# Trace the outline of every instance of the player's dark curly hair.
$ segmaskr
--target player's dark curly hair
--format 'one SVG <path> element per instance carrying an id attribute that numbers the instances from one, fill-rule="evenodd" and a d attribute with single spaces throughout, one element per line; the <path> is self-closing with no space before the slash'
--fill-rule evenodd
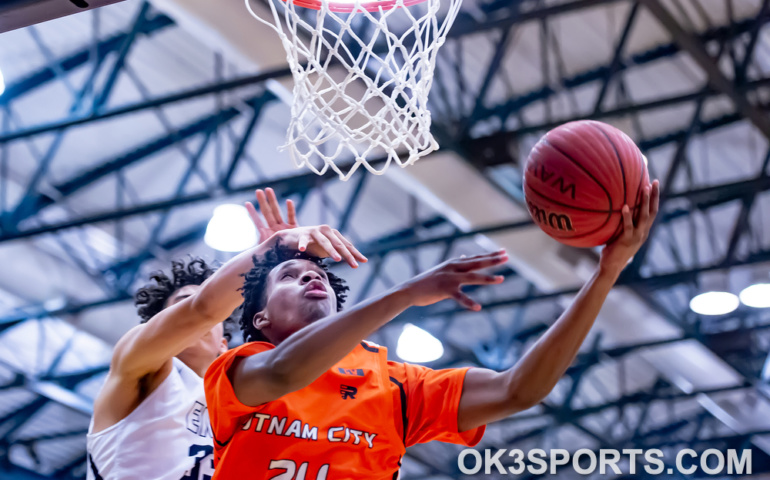
<path id="1" fill-rule="evenodd" d="M 323 269 L 327 275 L 329 283 L 335 293 L 337 304 L 337 311 L 341 311 L 346 298 L 346 293 L 349 289 L 344 280 L 329 271 L 327 264 L 322 259 L 282 246 L 280 243 L 260 257 L 253 256 L 254 267 L 245 275 L 245 281 L 242 290 L 244 301 L 240 324 L 245 342 L 258 341 L 270 342 L 262 332 L 253 325 L 253 319 L 256 314 L 264 309 L 266 301 L 268 275 L 276 267 L 282 263 L 294 259 L 303 259 L 311 261 Z"/>
<path id="2" fill-rule="evenodd" d="M 165 308 L 167 299 L 177 290 L 188 285 L 200 285 L 215 272 L 216 268 L 208 264 L 202 258 L 191 257 L 188 263 L 181 261 L 172 261 L 171 278 L 161 271 L 153 272 L 150 276 L 150 280 L 155 282 L 146 285 L 138 290 L 135 295 L 135 304 L 138 308 L 138 313 L 141 319 L 141 323 L 147 322 L 155 315 Z"/>

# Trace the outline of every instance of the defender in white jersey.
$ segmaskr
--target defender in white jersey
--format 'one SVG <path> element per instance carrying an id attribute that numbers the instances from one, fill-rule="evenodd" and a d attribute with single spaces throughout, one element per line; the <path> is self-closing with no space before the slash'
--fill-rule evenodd
<path id="1" fill-rule="evenodd" d="M 227 347 L 222 324 L 242 302 L 243 275 L 253 267 L 253 259 L 280 244 L 321 257 L 330 257 L 337 261 L 344 259 L 354 268 L 367 260 L 339 232 L 327 226 L 298 227 L 293 202 L 287 201 L 288 217 L 284 222 L 274 192 L 267 188 L 267 194 L 261 190 L 256 191 L 262 219 L 251 204 L 246 204 L 263 241 L 257 246 L 235 257 L 215 272 L 199 258 L 186 264 L 174 261 L 172 277 L 159 272 L 150 277 L 156 282 L 137 291 L 136 302 L 143 323 L 127 332 L 116 345 L 106 381 L 95 401 L 93 414 L 87 438 L 88 461 L 87 476 L 89 480 L 209 480 L 213 474 L 213 441 L 205 399 L 202 378 L 208 367 Z"/>
<path id="2" fill-rule="evenodd" d="M 174 357 L 172 370 L 162 383 L 135 409 L 126 417 L 117 423 L 95 434 L 89 433 L 87 440 L 89 459 L 87 480 L 140 478 L 157 480 L 210 479 L 213 475 L 212 453 L 213 449 L 212 436 L 201 377 L 178 359 Z"/>

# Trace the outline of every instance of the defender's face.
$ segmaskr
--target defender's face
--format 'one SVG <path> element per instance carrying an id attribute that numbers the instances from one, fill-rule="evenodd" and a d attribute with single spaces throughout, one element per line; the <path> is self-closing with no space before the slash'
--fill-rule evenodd
<path id="1" fill-rule="evenodd" d="M 165 308 L 172 306 L 193 295 L 201 288 L 200 285 L 186 285 L 173 292 L 169 297 L 166 302 Z"/>
<path id="2" fill-rule="evenodd" d="M 178 355 L 181 359 L 194 357 L 212 361 L 218 356 L 227 350 L 227 342 L 224 336 L 224 328 L 222 322 L 218 323 Z M 173 292 L 166 302 L 166 308 L 170 307 L 193 295 L 201 289 L 200 285 L 187 285 Z"/>

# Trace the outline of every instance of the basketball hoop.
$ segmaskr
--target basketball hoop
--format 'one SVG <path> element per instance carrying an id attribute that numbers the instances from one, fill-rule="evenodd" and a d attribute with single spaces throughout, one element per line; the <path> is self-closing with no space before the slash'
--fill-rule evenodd
<path id="1" fill-rule="evenodd" d="M 289 150 L 292 160 L 298 168 L 305 166 L 321 176 L 330 168 L 345 181 L 362 165 L 373 174 L 383 174 L 392 162 L 404 167 L 440 148 L 430 132 L 431 118 L 427 102 L 432 83 L 437 53 L 458 13 L 462 0 L 266 0 L 272 12 L 273 22 L 259 17 L 246 0 L 246 5 L 251 15 L 277 32 L 281 38 L 294 79 L 294 96 L 286 144 L 281 148 Z M 349 156 L 355 159 L 346 172 L 335 162 Z M 384 159 L 384 163 L 370 164 L 373 157 Z M 436 20 L 440 12 L 444 20 Z"/>

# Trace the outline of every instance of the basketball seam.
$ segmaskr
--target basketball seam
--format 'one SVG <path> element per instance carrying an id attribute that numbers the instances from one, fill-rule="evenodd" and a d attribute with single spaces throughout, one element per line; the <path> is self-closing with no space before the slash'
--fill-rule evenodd
<path id="1" fill-rule="evenodd" d="M 577 211 L 589 213 L 603 213 L 607 214 L 622 213 L 622 210 L 613 210 L 591 209 L 581 207 L 577 207 L 551 199 L 552 198 L 537 190 L 529 184 L 527 187 L 541 197 L 547 200 L 551 203 L 560 206 L 569 208 Z"/>
<path id="2" fill-rule="evenodd" d="M 604 243 L 606 244 L 610 243 L 618 238 L 622 232 L 623 228 L 623 222 L 621 221 L 611 237 Z M 554 238 L 567 239 L 579 239 L 592 234 L 596 231 L 591 231 L 583 234 L 570 237 L 564 237 L 556 235 L 550 235 Z M 611 213 L 621 213 L 616 211 Z"/>
<path id="3" fill-rule="evenodd" d="M 593 234 L 605 227 L 614 213 L 621 213 L 618 211 L 590 210 L 574 207 L 551 200 L 550 198 L 532 187 L 531 185 L 527 187 L 536 195 L 541 197 L 555 204 L 579 211 L 590 213 L 606 213 L 609 215 L 607 220 L 601 225 L 592 230 L 578 234 L 580 235 L 568 236 L 562 236 L 549 233 L 553 238 L 566 239 L 564 240 L 573 239 L 579 239 Z"/>
<path id="4" fill-rule="evenodd" d="M 586 232 L 580 235 L 568 237 L 554 236 L 554 238 L 559 238 L 565 240 L 577 239 L 585 237 L 594 233 L 604 228 L 608 224 L 612 217 L 613 211 L 612 209 L 613 205 L 612 199 L 606 188 L 584 167 L 570 156 L 548 140 L 547 137 L 543 138 L 544 143 L 548 145 L 556 151 L 560 153 L 567 159 L 579 168 L 595 182 L 605 193 L 607 197 L 610 209 L 609 209 L 608 214 L 603 223 L 591 232 Z M 544 196 L 538 192 L 539 195 Z"/>
<path id="5" fill-rule="evenodd" d="M 600 131 L 601 133 L 607 140 L 612 147 L 615 153 L 617 161 L 620 167 L 623 181 L 623 205 L 626 205 L 628 201 L 628 195 L 627 188 L 625 171 L 623 163 L 619 152 L 617 147 L 604 129 L 597 125 L 593 123 L 589 123 L 592 127 Z"/>
<path id="6" fill-rule="evenodd" d="M 639 184 L 637 188 L 637 193 L 635 201 L 637 206 L 639 209 L 641 215 L 641 208 L 642 204 L 639 197 L 644 195 L 641 189 L 644 178 L 644 174 L 647 167 L 645 163 L 643 158 L 640 158 L 640 164 L 641 168 Z M 634 211 L 637 210 L 635 206 Z M 641 151 L 639 151 L 639 152 L 641 156 Z"/>
<path id="7" fill-rule="evenodd" d="M 613 211 L 612 209 L 613 205 L 612 198 L 607 190 L 599 181 L 578 162 L 555 145 L 553 144 L 546 137 L 542 140 L 552 148 L 563 155 L 567 159 L 582 170 L 604 191 L 608 199 L 610 208 L 607 213 L 608 213 L 604 222 L 593 231 L 582 234 L 580 236 L 566 237 L 563 239 L 575 238 L 579 238 L 590 234 L 600 230 L 607 225 L 612 217 Z"/>
<path id="8" fill-rule="evenodd" d="M 613 205 L 612 198 L 608 191 L 601 182 L 600 182 L 584 167 L 580 163 L 576 161 L 570 156 L 558 147 L 550 142 L 547 138 L 544 138 L 544 142 L 560 153 L 571 162 L 585 172 L 605 193 L 608 199 L 610 208 L 606 211 L 613 212 Z"/>
<path id="9" fill-rule="evenodd" d="M 641 213 L 641 203 L 639 198 L 642 194 L 641 187 L 644 179 L 644 175 L 646 167 L 645 163 L 643 158 L 640 158 L 639 161 L 641 170 L 639 183 L 637 187 L 637 192 L 635 200 L 635 206 L 631 209 L 633 217 L 636 217 L 637 213 L 637 208 Z M 618 228 L 608 242 L 608 244 L 620 237 L 623 231 L 623 224 L 622 221 Z M 640 150 L 637 149 L 640 156 L 642 155 Z"/>
<path id="10" fill-rule="evenodd" d="M 570 237 L 566 237 L 561 235 L 557 235 L 549 233 L 549 235 L 554 238 L 560 238 L 566 240 L 574 238 L 582 238 L 595 233 L 602 229 L 608 223 L 607 222 L 594 229 L 582 233 L 578 235 L 574 235 Z M 533 188 L 529 187 L 535 195 L 539 195 L 547 200 L 551 200 L 544 195 Z M 603 210 L 598 211 L 592 211 L 588 213 L 608 213 Z M 611 218 L 613 213 L 618 213 L 616 212 L 609 212 Z M 530 212 L 530 218 L 532 215 Z M 537 225 L 537 222 L 534 223 Z"/>

